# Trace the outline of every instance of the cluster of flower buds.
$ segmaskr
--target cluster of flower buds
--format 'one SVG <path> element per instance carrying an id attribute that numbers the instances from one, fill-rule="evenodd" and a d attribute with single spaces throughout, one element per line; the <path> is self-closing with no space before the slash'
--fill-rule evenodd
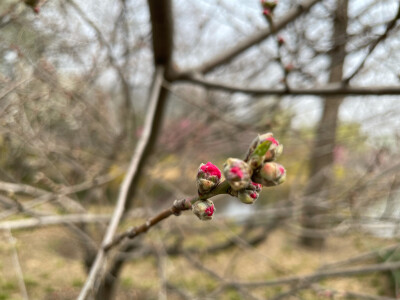
<path id="1" fill-rule="evenodd" d="M 210 162 L 206 163 L 208 164 L 201 164 L 198 170 L 196 184 L 197 182 L 198 191 L 200 195 L 209 192 L 213 189 L 219 184 L 221 177 L 221 171 L 215 165 Z"/>
<path id="2" fill-rule="evenodd" d="M 223 172 L 226 182 L 230 187 L 224 192 L 237 197 L 242 203 L 249 204 L 253 204 L 258 198 L 263 186 L 273 186 L 278 185 L 284 182 L 286 178 L 286 171 L 284 167 L 274 161 L 283 152 L 283 147 L 278 140 L 274 138 L 272 133 L 266 133 L 257 137 L 251 144 L 245 159 L 243 160 L 235 158 L 228 158 L 223 167 Z M 209 162 L 206 164 L 201 164 L 197 173 L 197 186 L 200 199 L 204 199 L 211 192 L 220 184 L 221 176 L 221 171 L 213 163 Z M 213 202 L 208 199 L 196 201 L 192 206 L 193 213 L 201 220 L 208 220 L 212 219 L 215 209 Z M 217 188 L 216 193 L 221 193 Z"/>
<path id="3" fill-rule="evenodd" d="M 211 220 L 213 217 L 213 215 L 216 210 L 214 204 L 211 200 L 207 199 L 205 200 L 200 200 L 196 202 L 192 205 L 192 210 L 195 215 L 201 220 Z"/>
<path id="4" fill-rule="evenodd" d="M 263 186 L 273 186 L 278 185 L 284 182 L 286 178 L 286 169 L 281 165 L 274 162 L 280 155 L 283 151 L 283 147 L 278 140 L 274 138 L 272 133 L 265 133 L 267 134 L 260 135 L 251 143 L 248 152 L 244 161 L 237 159 L 228 159 L 224 168 L 224 174 L 232 189 L 232 190 L 236 191 L 236 195 L 242 203 L 252 204 L 256 201 Z M 238 172 L 236 167 L 239 166 L 240 173 L 245 180 L 241 180 L 233 175 Z"/>

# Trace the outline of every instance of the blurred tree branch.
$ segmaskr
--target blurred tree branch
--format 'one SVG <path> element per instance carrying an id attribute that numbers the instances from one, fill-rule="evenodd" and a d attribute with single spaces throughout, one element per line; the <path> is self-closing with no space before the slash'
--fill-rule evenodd
<path id="1" fill-rule="evenodd" d="M 217 55 L 213 58 L 208 61 L 201 64 L 201 65 L 190 70 L 181 71 L 178 75 L 178 79 L 189 77 L 193 74 L 200 73 L 208 73 L 220 66 L 228 63 L 234 58 L 238 55 L 264 40 L 268 37 L 282 29 L 289 24 L 295 20 L 304 13 L 308 12 L 311 7 L 321 0 L 309 0 L 302 4 L 297 4 L 294 9 L 288 12 L 283 19 L 278 21 L 274 23 L 274 27 L 264 30 L 258 32 L 248 38 L 247 39 L 237 43 L 234 47 L 223 52 Z"/>
<path id="2" fill-rule="evenodd" d="M 156 115 L 159 104 L 161 86 L 164 73 L 164 68 L 160 65 L 155 71 L 153 89 L 149 100 L 144 129 L 144 131 L 138 143 L 135 151 L 132 157 L 127 173 L 124 178 L 113 214 L 112 218 L 103 239 L 102 245 L 106 245 L 112 241 L 120 221 L 124 213 L 129 197 L 131 197 L 131 190 L 135 188 L 133 184 L 144 161 L 143 158 L 150 142 L 153 130 L 157 122 Z M 91 291 L 104 264 L 106 254 L 105 250 L 102 246 L 98 252 L 95 260 L 92 266 L 88 277 L 78 299 L 86 299 Z"/>
<path id="3" fill-rule="evenodd" d="M 206 79 L 198 75 L 194 75 L 182 80 L 203 86 L 210 89 L 220 90 L 230 92 L 244 93 L 254 95 L 270 95 L 293 96 L 307 95 L 322 96 L 335 96 L 380 95 L 400 95 L 400 87 L 396 86 L 391 86 L 361 87 L 347 86 L 341 83 L 331 83 L 325 86 L 308 88 L 288 88 L 290 89 L 282 88 L 252 88 L 242 87 L 235 84 L 224 83 L 213 80 Z"/>

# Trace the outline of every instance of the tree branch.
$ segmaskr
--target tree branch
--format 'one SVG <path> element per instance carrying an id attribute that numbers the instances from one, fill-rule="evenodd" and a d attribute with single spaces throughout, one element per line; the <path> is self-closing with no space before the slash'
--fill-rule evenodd
<path id="1" fill-rule="evenodd" d="M 287 285 L 300 284 L 306 282 L 312 282 L 317 281 L 328 278 L 348 277 L 378 272 L 396 270 L 400 269 L 400 262 L 389 262 L 391 263 L 386 263 L 370 265 L 356 268 L 339 269 L 337 270 L 316 272 L 316 273 L 308 275 L 292 276 L 278 279 L 265 281 L 245 282 L 232 282 L 233 285 L 239 284 L 243 286 L 250 287 L 260 287 L 282 285 Z"/>
<path id="2" fill-rule="evenodd" d="M 145 154 L 145 150 L 150 141 L 151 134 L 157 120 L 155 119 L 163 79 L 164 73 L 164 67 L 158 66 L 155 71 L 153 88 L 150 97 L 148 109 L 145 120 L 143 134 L 140 139 L 133 155 L 127 172 L 122 183 L 112 218 L 108 227 L 102 243 L 103 245 L 107 245 L 112 241 L 120 221 L 124 212 L 128 197 L 130 196 L 130 190 L 135 179 L 138 175 L 138 171 L 141 160 Z M 78 298 L 80 300 L 86 299 L 95 282 L 100 271 L 105 262 L 105 255 L 106 253 L 103 247 L 98 251 L 95 261 L 92 266 L 88 277 Z"/>
<path id="3" fill-rule="evenodd" d="M 289 89 L 283 88 L 249 88 L 206 79 L 198 75 L 191 75 L 179 81 L 188 82 L 200 85 L 210 89 L 250 94 L 255 95 L 280 95 L 284 96 L 297 95 L 314 95 L 319 96 L 348 95 L 400 95 L 400 86 L 374 87 L 357 87 L 345 86 L 341 84 L 330 84 L 325 86 L 309 88 L 293 88 Z"/>
<path id="4" fill-rule="evenodd" d="M 340 291 L 334 290 L 330 288 L 323 287 L 317 284 L 314 284 L 310 287 L 317 292 L 321 293 L 328 292 L 328 294 L 331 298 L 335 298 L 335 295 L 339 295 L 338 296 L 346 299 L 351 298 L 369 300 L 396 300 L 395 298 L 365 294 L 348 291 Z"/>
<path id="5" fill-rule="evenodd" d="M 19 229 L 23 229 L 39 227 L 57 225 L 61 225 L 73 223 L 91 223 L 106 222 L 110 220 L 110 215 L 105 215 L 83 214 L 72 214 L 68 215 L 64 215 L 44 216 L 33 218 L 17 220 L 2 222 L 0 224 L 0 230 L 9 229 L 15 230 Z"/>
<path id="6" fill-rule="evenodd" d="M 58 193 L 51 192 L 46 190 L 31 186 L 26 184 L 14 183 L 0 181 L 0 191 L 24 194 L 32 196 L 37 198 L 24 206 L 24 210 L 28 210 L 39 205 L 62 198 L 63 200 L 63 205 L 67 204 L 74 207 L 75 212 L 83 213 L 87 212 L 80 203 L 67 196 L 67 195 L 76 193 L 92 188 L 92 187 L 102 185 L 111 181 L 121 174 L 117 173 L 119 174 L 111 175 L 107 174 L 96 178 L 95 179 L 86 181 L 76 185 L 63 187 Z M 11 209 L 1 213 L 0 218 L 1 219 L 8 217 L 14 214 L 19 209 Z"/>
<path id="7" fill-rule="evenodd" d="M 134 227 L 116 236 L 113 240 L 108 243 L 104 245 L 104 251 L 108 252 L 107 251 L 116 246 L 123 240 L 126 238 L 132 239 L 143 233 L 147 232 L 150 228 L 172 215 L 180 215 L 181 211 L 187 210 L 191 209 L 191 205 L 199 200 L 203 200 L 211 198 L 217 195 L 224 194 L 228 193 L 229 185 L 228 181 L 223 181 L 225 182 L 220 183 L 217 187 L 208 193 L 204 194 L 200 196 L 194 196 L 187 199 L 175 200 L 173 205 L 169 208 L 161 212 L 155 216 L 149 219 L 143 224 L 139 226 Z"/>
<path id="8" fill-rule="evenodd" d="M 390 21 L 387 25 L 385 32 L 378 37 L 370 46 L 368 50 L 368 52 L 359 66 L 355 69 L 351 75 L 344 79 L 344 84 L 348 84 L 352 78 L 354 78 L 363 67 L 365 64 L 368 58 L 381 41 L 385 40 L 387 37 L 389 33 L 395 26 L 397 22 L 400 18 L 400 5 L 399 5 L 397 13 L 393 20 Z"/>
<path id="9" fill-rule="evenodd" d="M 258 32 L 248 38 L 247 39 L 237 43 L 233 48 L 229 49 L 222 53 L 218 55 L 209 61 L 204 63 L 200 66 L 194 68 L 194 69 L 182 72 L 179 77 L 184 77 L 189 74 L 198 73 L 207 73 L 211 71 L 220 65 L 225 64 L 229 62 L 238 55 L 247 50 L 253 46 L 261 42 L 271 35 L 277 32 L 293 21 L 304 13 L 308 12 L 311 7 L 321 0 L 310 0 L 302 4 L 298 5 L 293 9 L 281 20 L 275 23 L 273 28 L 269 28 Z"/>
<path id="10" fill-rule="evenodd" d="M 10 229 L 9 227 L 6 231 L 8 236 L 8 240 L 11 246 L 12 246 L 13 256 L 13 262 L 16 272 L 18 278 L 18 282 L 21 293 L 24 300 L 29 300 L 29 299 L 26 287 L 22 270 L 21 265 L 19 261 L 19 258 L 16 246 L 16 241 L 14 237 L 13 237 Z"/>

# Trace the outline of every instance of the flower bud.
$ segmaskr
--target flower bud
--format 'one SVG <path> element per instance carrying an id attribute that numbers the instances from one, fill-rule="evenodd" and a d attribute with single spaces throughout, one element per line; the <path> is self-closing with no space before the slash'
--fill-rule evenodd
<path id="1" fill-rule="evenodd" d="M 209 192 L 219 184 L 221 177 L 221 171 L 215 165 L 210 162 L 206 163 L 208 164 L 201 164 L 198 170 L 197 175 L 197 179 L 196 181 L 198 189 L 199 194 L 203 194 Z"/>
<path id="2" fill-rule="evenodd" d="M 279 144 L 278 140 L 274 138 L 272 133 L 267 133 L 257 137 L 253 142 L 249 150 L 249 164 L 252 169 L 256 169 L 261 166 L 262 163 L 275 160 L 282 153 L 283 149 L 283 145 Z"/>
<path id="3" fill-rule="evenodd" d="M 273 1 L 269 0 L 262 0 L 261 3 L 264 9 L 268 9 L 272 11 L 271 12 L 274 10 L 278 3 L 278 1 L 276 0 Z"/>
<path id="4" fill-rule="evenodd" d="M 254 182 L 251 182 L 248 187 L 239 191 L 237 196 L 240 201 L 245 204 L 252 204 L 257 200 L 259 196 L 259 192 L 261 191 L 262 187 L 262 185 Z"/>
<path id="5" fill-rule="evenodd" d="M 211 220 L 213 217 L 213 215 L 216 210 L 212 201 L 208 199 L 204 200 L 202 200 L 195 202 L 192 206 L 192 211 L 199 219 L 204 221 L 207 220 Z"/>
<path id="6" fill-rule="evenodd" d="M 233 190 L 237 191 L 243 189 L 249 185 L 252 173 L 252 171 L 250 167 L 247 163 L 242 160 L 234 158 L 230 158 L 225 162 L 223 171 L 226 179 L 230 185 Z"/>
<path id="7" fill-rule="evenodd" d="M 267 16 L 271 16 L 272 13 L 270 9 L 269 8 L 265 8 L 263 11 L 263 15 Z"/>
<path id="8" fill-rule="evenodd" d="M 273 162 L 266 162 L 262 167 L 260 171 L 261 178 L 262 180 L 262 184 L 265 186 L 269 186 L 278 185 L 282 183 L 286 180 L 286 172 L 285 168 L 281 165 L 277 163 Z"/>
<path id="9" fill-rule="evenodd" d="M 288 73 L 294 70 L 294 65 L 290 63 L 286 65 L 285 65 L 284 69 L 285 73 Z"/>

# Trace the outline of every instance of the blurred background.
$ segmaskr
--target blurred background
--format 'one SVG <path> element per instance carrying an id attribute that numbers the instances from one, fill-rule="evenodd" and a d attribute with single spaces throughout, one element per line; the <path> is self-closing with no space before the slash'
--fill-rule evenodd
<path id="1" fill-rule="evenodd" d="M 255 205 L 246 205 L 231 196 L 215 197 L 216 213 L 212 222 L 201 222 L 190 212 L 171 217 L 142 236 L 127 242 L 110 254 L 103 269 L 105 276 L 96 287 L 95 299 L 334 299 L 396 299 L 400 294 L 400 271 L 386 267 L 400 262 L 399 234 L 400 224 L 400 83 L 400 9 L 398 0 L 280 0 L 272 10 L 257 1 L 199 0 L 195 1 L 65 0 L 29 1 L 1 0 L 0 9 L 0 299 L 75 299 L 84 284 L 114 209 L 120 186 L 132 155 L 143 132 L 156 65 L 165 67 L 155 124 L 118 231 L 143 223 L 146 219 L 180 199 L 197 193 L 195 179 L 199 163 L 212 162 L 221 168 L 227 157 L 243 157 L 250 143 L 260 133 L 271 132 L 285 147 L 279 162 L 287 168 L 287 181 L 280 186 L 264 188 Z M 351 274 L 350 269 L 362 270 Z"/>

